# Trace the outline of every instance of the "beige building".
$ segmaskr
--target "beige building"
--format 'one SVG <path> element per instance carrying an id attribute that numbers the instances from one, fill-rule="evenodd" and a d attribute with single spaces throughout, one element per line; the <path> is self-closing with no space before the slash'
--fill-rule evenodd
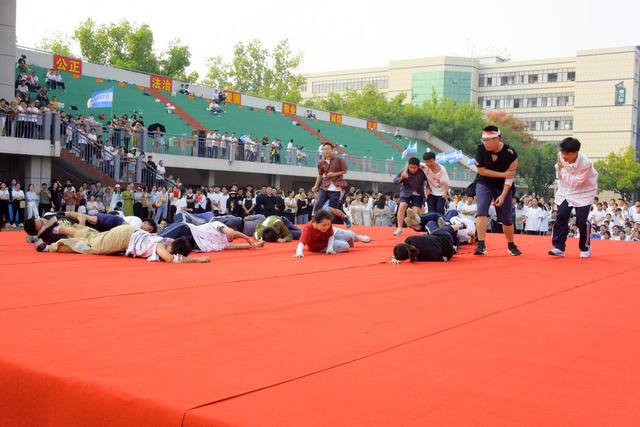
<path id="1" fill-rule="evenodd" d="M 400 93 L 407 93 L 407 101 L 418 105 L 430 98 L 433 94 L 480 105 L 485 113 L 502 110 L 526 122 L 529 129 L 539 141 L 558 142 L 570 135 L 582 141 L 584 153 L 593 159 L 605 157 L 609 153 L 630 145 L 640 150 L 638 103 L 640 71 L 640 46 L 579 51 L 575 57 L 522 61 L 509 61 L 499 57 L 480 58 L 440 57 L 395 61 L 391 61 L 387 67 L 306 74 L 302 95 L 306 98 L 344 92 L 348 89 L 361 89 L 370 83 L 391 98 Z"/>

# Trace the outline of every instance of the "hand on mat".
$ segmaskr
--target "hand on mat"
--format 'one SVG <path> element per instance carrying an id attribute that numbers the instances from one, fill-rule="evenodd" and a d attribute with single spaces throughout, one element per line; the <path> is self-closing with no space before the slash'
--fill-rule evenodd
<path id="1" fill-rule="evenodd" d="M 305 256 L 301 253 L 297 253 L 292 256 L 295 258 L 301 258 Z"/>
<path id="2" fill-rule="evenodd" d="M 330 255 L 334 255 L 337 253 L 334 251 L 327 251 L 326 254 Z"/>
<path id="3" fill-rule="evenodd" d="M 211 262 L 210 258 L 205 256 L 201 257 L 197 257 L 195 258 L 196 262 L 201 263 L 207 263 Z"/>
<path id="4" fill-rule="evenodd" d="M 390 260 L 390 264 L 394 264 L 395 265 L 400 264 L 400 263 L 399 259 L 398 261 L 395 257 Z"/>
<path id="5" fill-rule="evenodd" d="M 279 243 L 283 243 L 287 241 L 286 239 L 282 238 L 278 238 L 277 241 Z"/>
<path id="6" fill-rule="evenodd" d="M 256 242 L 255 243 L 255 247 L 260 247 L 264 246 L 264 244 L 265 242 L 261 240 Z"/>

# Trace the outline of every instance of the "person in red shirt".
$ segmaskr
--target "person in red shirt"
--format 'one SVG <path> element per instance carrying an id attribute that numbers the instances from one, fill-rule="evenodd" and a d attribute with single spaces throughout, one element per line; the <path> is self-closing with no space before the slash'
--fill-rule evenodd
<path id="1" fill-rule="evenodd" d="M 332 227 L 332 213 L 325 210 L 318 210 L 314 215 L 312 221 L 306 224 L 303 228 L 299 243 L 294 258 L 302 258 L 305 245 L 313 252 L 324 252 L 330 255 L 342 252 L 346 252 L 355 245 L 355 241 L 370 242 L 371 238 L 365 235 L 357 235 L 352 231 Z"/>

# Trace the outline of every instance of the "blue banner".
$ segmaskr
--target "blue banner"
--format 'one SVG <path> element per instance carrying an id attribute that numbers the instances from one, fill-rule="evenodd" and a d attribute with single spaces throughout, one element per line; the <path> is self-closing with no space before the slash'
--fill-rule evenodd
<path id="1" fill-rule="evenodd" d="M 87 102 L 87 108 L 91 109 L 96 108 L 112 108 L 113 100 L 113 88 L 111 88 L 106 90 L 98 92 L 94 92 Z"/>

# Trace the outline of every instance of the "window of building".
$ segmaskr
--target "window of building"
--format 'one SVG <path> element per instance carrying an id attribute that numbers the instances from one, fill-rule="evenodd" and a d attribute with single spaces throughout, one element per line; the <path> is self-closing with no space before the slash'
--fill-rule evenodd
<path id="1" fill-rule="evenodd" d="M 554 72 L 555 73 L 548 73 L 547 78 L 547 82 L 551 83 L 559 81 L 558 80 L 558 74 Z"/>
<path id="2" fill-rule="evenodd" d="M 492 77 L 487 77 L 487 86 L 492 86 L 492 81 L 493 81 Z"/>
<path id="3" fill-rule="evenodd" d="M 570 81 L 575 81 L 575 71 L 568 71 L 567 76 L 567 80 Z"/>
<path id="4" fill-rule="evenodd" d="M 522 99 L 514 99 L 513 102 L 513 108 L 520 108 L 521 100 Z"/>
<path id="5" fill-rule="evenodd" d="M 530 74 L 528 77 L 528 82 L 529 84 L 533 84 L 538 83 L 538 75 L 536 74 Z"/>

